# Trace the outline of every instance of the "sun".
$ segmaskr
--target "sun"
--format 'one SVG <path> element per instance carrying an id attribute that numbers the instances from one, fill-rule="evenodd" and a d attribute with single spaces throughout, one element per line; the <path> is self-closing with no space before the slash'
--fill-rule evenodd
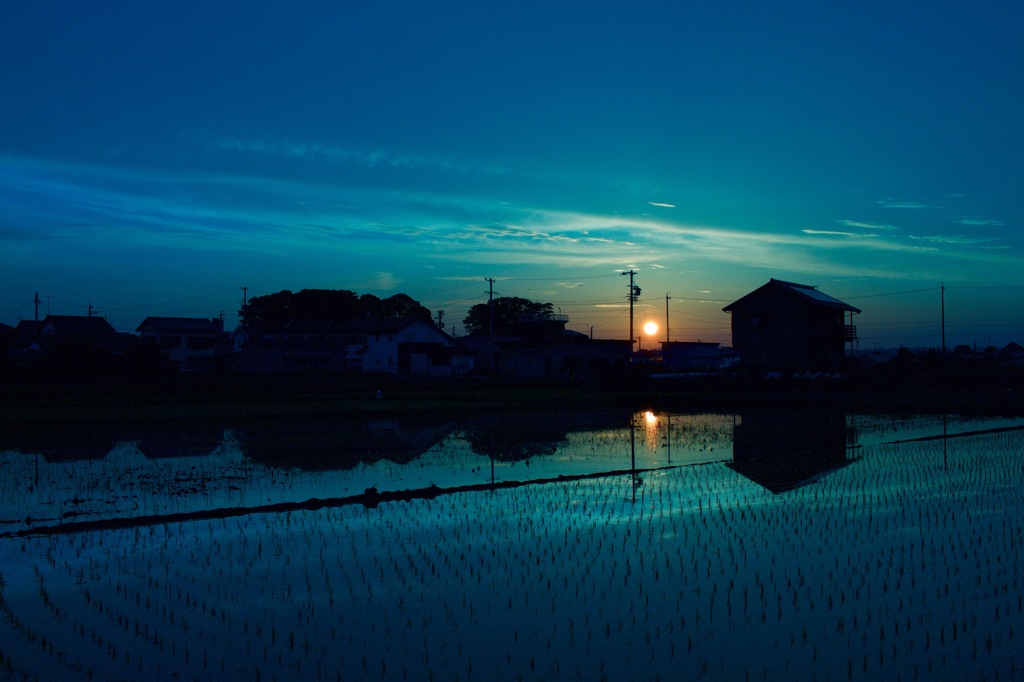
<path id="1" fill-rule="evenodd" d="M 645 333 L 650 336 L 652 336 L 656 334 L 658 330 L 658 324 L 652 321 L 644 324 L 643 328 Z"/>

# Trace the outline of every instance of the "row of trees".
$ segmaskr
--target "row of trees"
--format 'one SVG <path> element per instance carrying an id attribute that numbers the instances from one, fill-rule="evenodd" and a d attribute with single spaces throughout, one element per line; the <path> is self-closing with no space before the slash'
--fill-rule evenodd
<path id="1" fill-rule="evenodd" d="M 305 321 L 330 319 L 344 322 L 358 318 L 373 317 L 387 318 L 398 317 L 410 317 L 432 322 L 432 312 L 410 296 L 401 293 L 382 299 L 371 294 L 360 295 L 348 290 L 305 289 L 295 293 L 288 290 L 252 298 L 245 303 L 239 313 L 241 324 L 254 328 L 267 328 L 281 326 L 293 320 Z M 499 297 L 488 303 L 480 303 L 471 307 L 463 321 L 463 327 L 467 336 L 488 336 L 492 332 L 499 336 L 515 335 L 519 321 L 524 317 L 551 317 L 553 307 L 551 303 L 539 303 L 518 297 Z"/>
<path id="2" fill-rule="evenodd" d="M 246 326 L 256 328 L 281 326 L 291 321 L 334 320 L 342 322 L 364 317 L 410 317 L 431 321 L 431 311 L 404 293 L 396 294 L 385 299 L 369 294 L 358 295 L 348 290 L 305 289 L 296 293 L 286 290 L 272 294 L 254 297 L 245 303 L 239 313 L 241 323 Z"/>

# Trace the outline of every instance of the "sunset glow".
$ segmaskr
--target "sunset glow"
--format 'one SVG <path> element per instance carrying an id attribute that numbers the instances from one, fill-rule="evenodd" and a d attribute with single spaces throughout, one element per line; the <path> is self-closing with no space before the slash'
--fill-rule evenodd
<path id="1" fill-rule="evenodd" d="M 100 4 L 0 2 L 0 218 L 0 323 L 13 326 L 38 314 L 103 315 L 119 330 L 131 331 L 148 315 L 218 317 L 233 329 L 243 297 L 309 288 L 342 289 L 383 297 L 403 292 L 433 311 L 445 310 L 446 331 L 459 335 L 467 310 L 487 299 L 487 278 L 498 294 L 553 304 L 572 330 L 599 339 L 627 339 L 630 327 L 621 272 L 634 271 L 640 314 L 671 319 L 671 339 L 731 343 L 731 317 L 721 309 L 773 278 L 811 285 L 864 310 L 856 321 L 860 346 L 938 346 L 944 329 L 948 345 L 1024 343 L 1024 206 L 1022 202 L 1024 93 L 1017 71 L 1024 62 L 1024 3 L 1002 0 L 983 3 L 741 3 L 724 10 L 716 3 L 601 3 L 582 12 L 575 3 L 290 3 L 172 3 Z"/>

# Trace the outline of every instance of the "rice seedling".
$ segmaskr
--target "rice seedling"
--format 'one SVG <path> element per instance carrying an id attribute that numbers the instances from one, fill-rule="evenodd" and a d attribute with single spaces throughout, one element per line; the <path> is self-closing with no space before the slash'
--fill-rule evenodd
<path id="1" fill-rule="evenodd" d="M 343 506 L 26 538 L 0 538 L 1 669 L 14 676 L 209 677 L 211 669 L 224 679 L 316 678 L 467 679 L 503 677 L 674 678 L 682 671 L 701 678 L 825 677 L 825 672 L 910 678 L 935 672 L 958 677 L 1013 676 L 1024 664 L 1013 645 L 1024 615 L 1017 574 L 1023 544 L 1020 431 L 953 439 L 947 445 L 926 441 L 862 446 L 857 463 L 777 495 L 720 463 L 672 468 L 637 478 L 628 474 L 386 503 L 373 508 Z M 697 453 L 728 450 L 726 436 L 711 437 L 704 426 L 717 420 L 679 417 L 659 422 L 672 429 L 673 461 L 685 462 L 688 437 Z M 571 435 L 563 449 L 628 456 L 629 433 L 625 430 Z M 660 438 L 643 438 L 638 461 L 658 459 Z M 446 468 L 460 455 L 454 439 L 443 446 Z"/>

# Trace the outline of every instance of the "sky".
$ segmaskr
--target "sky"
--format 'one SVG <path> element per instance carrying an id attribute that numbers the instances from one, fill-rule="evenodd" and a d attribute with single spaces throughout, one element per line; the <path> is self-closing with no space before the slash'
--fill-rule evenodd
<path id="1" fill-rule="evenodd" d="M 948 344 L 1002 345 L 1024 337 L 1024 2 L 685 2 L 415 1 L 341 2 L 151 2 L 7 0 L 0 9 L 0 322 L 11 325 L 39 314 L 102 314 L 119 330 L 132 332 L 147 315 L 223 317 L 233 329 L 242 298 L 309 288 L 345 289 L 383 297 L 404 292 L 444 317 L 445 331 L 459 335 L 467 309 L 494 294 L 551 303 L 573 329 L 601 338 L 629 338 L 628 270 L 641 290 L 633 312 L 637 329 L 648 319 L 662 326 L 641 345 L 668 339 L 731 343 L 730 317 L 722 308 L 773 278 L 811 285 L 864 311 L 855 317 L 861 349 L 940 346 L 943 328 Z"/>

